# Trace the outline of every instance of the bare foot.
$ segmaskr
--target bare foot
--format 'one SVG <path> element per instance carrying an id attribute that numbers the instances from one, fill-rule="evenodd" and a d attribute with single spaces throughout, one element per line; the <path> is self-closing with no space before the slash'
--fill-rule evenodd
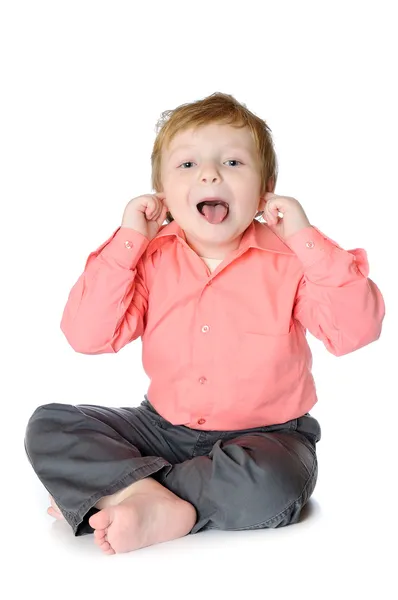
<path id="1" fill-rule="evenodd" d="M 189 533 L 196 521 L 196 511 L 190 503 L 178 497 L 152 478 L 148 477 L 134 484 L 134 489 L 130 496 L 117 505 L 107 507 L 89 518 L 89 524 L 94 530 L 95 543 L 107 554 L 122 553 L 183 537 Z"/>
<path id="2" fill-rule="evenodd" d="M 59 520 L 65 520 L 63 515 L 54 500 L 50 494 L 49 499 L 50 497 L 51 506 L 47 509 L 47 513 L 51 516 Z"/>

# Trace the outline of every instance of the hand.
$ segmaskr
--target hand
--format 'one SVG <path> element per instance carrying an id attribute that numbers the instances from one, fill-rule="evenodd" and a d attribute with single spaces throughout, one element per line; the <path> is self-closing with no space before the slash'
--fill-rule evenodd
<path id="1" fill-rule="evenodd" d="M 265 209 L 263 213 L 263 217 L 269 227 L 273 231 L 284 240 L 298 231 L 311 225 L 302 206 L 295 198 L 281 196 L 268 192 L 264 195 L 265 205 Z M 278 212 L 282 212 L 283 218 L 279 217 Z"/>
<path id="2" fill-rule="evenodd" d="M 144 195 L 134 198 L 128 203 L 124 211 L 121 227 L 128 227 L 135 230 L 151 240 L 156 236 L 161 226 L 165 220 L 168 208 L 165 202 L 165 195 L 162 193 Z"/>

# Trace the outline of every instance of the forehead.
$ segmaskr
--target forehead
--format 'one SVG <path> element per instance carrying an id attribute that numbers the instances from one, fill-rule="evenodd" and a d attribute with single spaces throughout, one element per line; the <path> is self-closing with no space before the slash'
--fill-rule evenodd
<path id="1" fill-rule="evenodd" d="M 215 144 L 220 148 L 241 148 L 246 150 L 250 153 L 254 153 L 255 149 L 254 141 L 250 130 L 246 127 L 235 127 L 224 124 L 213 123 L 194 128 L 190 128 L 176 134 L 172 139 L 169 145 L 165 150 L 166 155 L 170 156 L 179 150 L 200 147 L 209 147 L 214 148 Z"/>

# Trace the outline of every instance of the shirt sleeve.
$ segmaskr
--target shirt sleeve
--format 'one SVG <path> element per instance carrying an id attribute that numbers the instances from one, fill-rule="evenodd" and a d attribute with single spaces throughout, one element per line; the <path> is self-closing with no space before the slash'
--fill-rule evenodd
<path id="1" fill-rule="evenodd" d="M 61 329 L 70 344 L 75 351 L 86 354 L 116 353 L 127 344 L 142 335 L 144 330 L 144 320 L 148 304 L 148 290 L 146 286 L 142 257 L 149 243 L 146 237 L 130 228 L 119 226 L 108 240 L 88 256 L 84 270 L 71 290 L 61 320 Z"/>
<path id="2" fill-rule="evenodd" d="M 293 317 L 297 320 L 317 338 L 322 341 L 329 352 L 336 356 L 341 356 L 354 351 L 380 338 L 385 311 L 384 299 L 378 287 L 369 277 L 369 265 L 366 251 L 361 248 L 345 250 L 315 227 L 311 226 L 300 230 L 283 241 L 291 248 L 302 263 L 304 273 L 300 281 L 296 295 L 293 312 Z"/>

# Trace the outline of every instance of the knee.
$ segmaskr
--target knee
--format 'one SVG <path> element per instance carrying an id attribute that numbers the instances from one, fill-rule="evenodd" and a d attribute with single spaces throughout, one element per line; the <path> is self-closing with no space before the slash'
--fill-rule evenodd
<path id="1" fill-rule="evenodd" d="M 278 464 L 268 464 L 263 472 L 263 477 L 258 487 L 257 494 L 253 495 L 253 501 L 255 505 L 254 512 L 257 520 L 252 523 L 258 527 L 274 528 L 296 523 L 298 522 L 303 507 L 307 503 L 315 488 L 318 471 L 317 459 L 315 454 L 311 454 L 304 463 L 300 461 L 295 461 Z"/>
<path id="2" fill-rule="evenodd" d="M 245 436 L 223 445 L 222 450 L 236 464 L 249 485 L 253 485 L 253 494 L 263 496 L 271 490 L 275 490 L 275 496 L 286 496 L 296 499 L 301 495 L 309 480 L 313 478 L 317 471 L 317 461 L 315 451 L 311 450 L 309 442 L 304 443 L 302 438 L 283 433 L 273 433 L 268 435 L 258 436 Z"/>
<path id="3" fill-rule="evenodd" d="M 303 450 L 299 456 L 293 452 L 272 453 L 258 452 L 257 448 L 249 447 L 240 443 L 224 446 L 223 454 L 228 456 L 229 460 L 228 470 L 233 465 L 234 477 L 230 471 L 229 481 L 222 477 L 218 482 L 218 506 L 223 508 L 224 521 L 223 528 L 232 529 L 253 529 L 263 527 L 276 527 L 297 522 L 301 509 L 308 500 L 314 490 L 318 472 L 316 456 L 307 448 L 308 455 Z M 232 483 L 234 489 L 228 489 Z"/>
<path id="4" fill-rule="evenodd" d="M 53 433 L 61 429 L 61 422 L 60 415 L 65 405 L 58 403 L 49 403 L 37 407 L 30 417 L 25 431 L 24 442 L 25 450 L 30 461 L 33 465 L 37 455 L 41 454 L 45 451 L 47 442 L 48 434 Z"/>

